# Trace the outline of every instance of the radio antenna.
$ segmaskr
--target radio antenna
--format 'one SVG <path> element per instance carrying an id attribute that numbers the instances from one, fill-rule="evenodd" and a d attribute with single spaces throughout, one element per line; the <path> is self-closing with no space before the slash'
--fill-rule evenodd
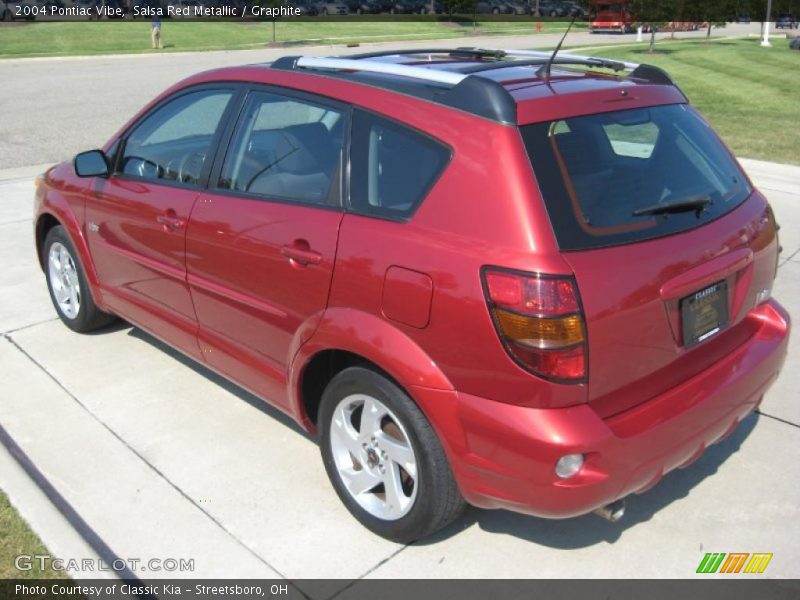
<path id="1" fill-rule="evenodd" d="M 546 80 L 550 80 L 550 75 L 551 67 L 563 43 L 569 32 L 577 17 L 575 13 L 566 30 L 549 59 L 540 69 L 538 73 L 541 76 Z"/>

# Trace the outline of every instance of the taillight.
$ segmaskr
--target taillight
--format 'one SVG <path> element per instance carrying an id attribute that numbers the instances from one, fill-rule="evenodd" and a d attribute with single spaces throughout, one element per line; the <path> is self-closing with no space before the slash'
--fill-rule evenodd
<path id="1" fill-rule="evenodd" d="M 573 277 L 554 276 L 507 270 L 494 267 L 483 267 L 484 291 L 494 323 L 507 351 L 515 361 L 528 371 L 548 379 L 571 383 L 585 382 L 587 355 L 585 325 L 576 286 Z"/>

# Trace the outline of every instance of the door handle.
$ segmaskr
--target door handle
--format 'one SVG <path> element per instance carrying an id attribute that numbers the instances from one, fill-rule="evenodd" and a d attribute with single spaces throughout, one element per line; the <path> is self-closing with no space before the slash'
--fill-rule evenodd
<path id="1" fill-rule="evenodd" d="M 304 266 L 310 264 L 319 265 L 322 261 L 322 255 L 318 252 L 310 248 L 309 243 L 305 240 L 296 240 L 290 245 L 285 245 L 281 247 L 281 254 L 292 262 L 297 265 Z"/>
<path id="2" fill-rule="evenodd" d="M 165 214 L 156 216 L 156 220 L 162 227 L 165 232 L 169 232 L 183 227 L 184 221 L 177 216 L 173 209 L 169 209 Z"/>

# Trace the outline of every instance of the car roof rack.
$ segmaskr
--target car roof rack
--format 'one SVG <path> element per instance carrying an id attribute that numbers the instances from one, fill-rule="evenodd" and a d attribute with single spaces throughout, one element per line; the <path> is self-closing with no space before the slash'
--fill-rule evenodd
<path id="1" fill-rule="evenodd" d="M 439 48 L 396 50 L 387 50 L 349 55 L 349 58 L 358 59 L 366 59 L 393 56 L 434 55 L 443 55 L 455 58 L 463 58 L 482 59 L 493 58 L 500 59 L 507 55 L 505 50 L 489 49 L 483 49 L 471 47 L 457 47 L 455 48 Z"/>
<path id="2" fill-rule="evenodd" d="M 271 64 L 271 68 L 288 70 L 309 69 L 348 73 L 348 77 L 364 83 L 375 85 L 428 100 L 505 124 L 516 124 L 516 103 L 508 91 L 499 83 L 489 79 L 451 70 L 433 69 L 366 59 L 289 56 L 277 60 Z M 376 74 L 384 75 L 379 79 L 374 78 Z M 423 86 L 420 82 L 428 84 Z"/>
<path id="3" fill-rule="evenodd" d="M 544 65 L 552 56 L 551 52 L 539 51 L 489 49 L 461 47 L 446 49 L 425 49 L 375 52 L 338 57 L 286 56 L 270 64 L 273 69 L 294 70 L 304 69 L 326 71 L 332 74 L 345 75 L 359 81 L 405 93 L 458 109 L 502 123 L 516 124 L 516 102 L 502 84 L 490 78 L 478 76 L 489 71 L 513 67 Z M 677 87 L 666 72 L 655 66 L 565 52 L 556 56 L 552 64 L 598 67 L 629 71 L 630 77 L 661 85 Z M 415 55 L 440 55 L 488 62 L 449 69 L 436 69 L 414 65 L 402 64 L 373 59 L 392 56 L 411 56 Z"/>

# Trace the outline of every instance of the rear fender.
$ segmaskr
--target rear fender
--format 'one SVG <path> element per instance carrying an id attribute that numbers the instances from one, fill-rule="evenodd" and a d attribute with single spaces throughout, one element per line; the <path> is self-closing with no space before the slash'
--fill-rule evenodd
<path id="1" fill-rule="evenodd" d="M 307 342 L 302 343 L 303 336 L 296 337 L 297 349 L 289 371 L 290 406 L 298 421 L 309 431 L 314 431 L 316 427 L 306 415 L 301 392 L 302 375 L 305 368 L 318 353 L 328 350 L 340 350 L 358 355 L 380 367 L 411 395 L 416 387 L 453 391 L 452 384 L 427 353 L 400 329 L 380 318 L 365 312 L 348 308 L 331 308 L 326 310 L 314 333 Z"/>

